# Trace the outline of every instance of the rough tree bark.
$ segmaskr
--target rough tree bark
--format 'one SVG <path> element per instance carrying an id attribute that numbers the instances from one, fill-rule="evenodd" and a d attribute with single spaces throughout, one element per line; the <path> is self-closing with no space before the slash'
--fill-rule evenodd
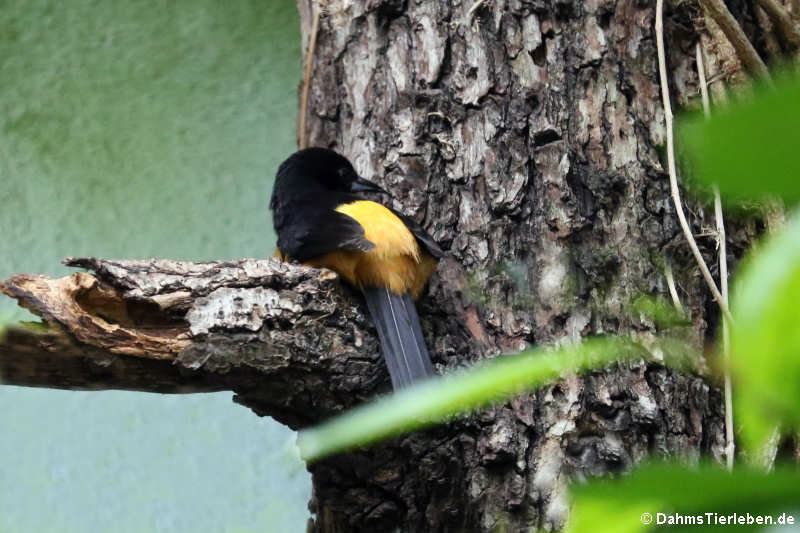
<path id="1" fill-rule="evenodd" d="M 672 205 L 660 150 L 665 138 L 653 30 L 654 2 L 599 0 L 507 0 L 447 2 L 388 0 L 322 1 L 298 0 L 305 43 L 316 8 L 322 13 L 314 51 L 307 126 L 310 145 L 332 146 L 352 158 L 358 171 L 387 187 L 397 196 L 394 206 L 417 218 L 449 252 L 421 304 L 424 326 L 438 365 L 449 368 L 470 360 L 535 344 L 571 342 L 589 334 L 630 333 L 646 336 L 654 332 L 654 325 L 625 311 L 626 303 L 639 294 L 667 295 L 663 261 L 669 261 L 676 270 L 681 299 L 693 323 L 684 334 L 699 347 L 712 338 L 719 318 L 682 239 Z M 315 531 L 524 531 L 562 527 L 567 511 L 564 489 L 567 480 L 623 470 L 647 455 L 721 456 L 724 444 L 720 391 L 701 379 L 655 367 L 634 365 L 565 382 L 441 429 L 311 466 L 314 488 Z M 704 16 L 695 2 L 672 2 L 666 20 L 671 88 L 676 107 L 687 104 L 698 92 L 693 53 Z M 740 256 L 753 232 L 752 225 L 740 224 L 729 228 L 731 259 Z M 696 234 L 714 225 L 702 207 L 692 206 Z M 709 264 L 715 264 L 713 238 L 700 239 Z M 738 3 L 736 14 L 750 24 L 754 13 Z M 730 57 L 711 50 L 712 61 L 733 63 Z"/>
<path id="2" fill-rule="evenodd" d="M 310 144 L 334 147 L 351 158 L 359 171 L 393 191 L 396 207 L 420 221 L 448 252 L 419 305 L 424 331 L 439 371 L 531 345 L 572 342 L 591 334 L 633 334 L 646 340 L 657 333 L 655 325 L 626 307 L 639 294 L 667 295 L 663 261 L 671 262 L 691 323 L 683 334 L 699 348 L 712 337 L 719 317 L 681 239 L 659 150 L 665 136 L 656 65 L 653 2 L 553 0 L 487 0 L 474 3 L 388 0 L 326 0 L 313 55 L 308 124 Z M 166 261 L 106 261 L 82 258 L 68 263 L 95 271 L 57 280 L 23 274 L 5 281 L 0 287 L 53 326 L 45 333 L 13 329 L 0 344 L 0 371 L 6 383 L 69 388 L 122 388 L 168 392 L 235 390 L 237 401 L 299 429 L 389 389 L 375 335 L 357 293 L 341 286 L 331 273 L 266 260 L 195 264 Z M 508 532 L 561 528 L 567 515 L 566 485 L 569 480 L 622 471 L 649 455 L 720 458 L 724 445 L 719 389 L 700 377 L 639 362 L 577 377 L 447 425 L 313 464 L 312 532 Z M 685 105 L 697 92 L 694 65 L 695 24 L 703 18 L 692 1 L 672 5 L 666 25 L 673 98 Z M 738 224 L 728 231 L 731 259 L 740 256 L 754 232 L 752 224 Z M 732 76 L 737 70 L 721 48 L 710 50 L 711 62 Z M 692 207 L 696 233 L 714 225 L 701 206 Z M 299 0 L 305 43 L 312 24 L 312 4 Z M 714 240 L 700 239 L 711 266 Z"/>
<path id="3" fill-rule="evenodd" d="M 0 290 L 45 319 L 49 329 L 10 328 L 0 343 L 0 375 L 4 384 L 81 390 L 120 389 L 168 393 L 186 393 L 234 390 L 236 401 L 295 428 L 312 424 L 359 403 L 385 389 L 387 376 L 381 367 L 377 337 L 352 291 L 341 287 L 334 273 L 272 260 L 196 263 L 161 260 L 137 261 L 113 261 L 85 258 L 66 260 L 66 265 L 90 269 L 95 275 L 80 272 L 61 279 L 22 274 L 0 282 Z"/>

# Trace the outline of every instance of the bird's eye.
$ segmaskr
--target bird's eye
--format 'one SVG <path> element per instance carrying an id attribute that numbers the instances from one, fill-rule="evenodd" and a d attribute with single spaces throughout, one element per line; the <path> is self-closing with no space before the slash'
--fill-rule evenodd
<path id="1" fill-rule="evenodd" d="M 337 169 L 337 173 L 340 177 L 345 178 L 348 174 L 348 169 L 345 167 L 340 167 Z"/>

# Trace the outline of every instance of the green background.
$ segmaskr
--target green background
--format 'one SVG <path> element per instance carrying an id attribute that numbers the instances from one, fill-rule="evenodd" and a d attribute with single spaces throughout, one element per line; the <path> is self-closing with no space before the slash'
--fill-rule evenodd
<path id="1" fill-rule="evenodd" d="M 268 256 L 275 243 L 266 203 L 276 165 L 295 148 L 296 87 L 301 74 L 299 23 L 294 3 L 282 0 L 75 1 L 33 0 L 0 0 L 0 278 L 21 271 L 61 276 L 70 271 L 58 264 L 66 256 L 153 257 L 199 260 Z M 0 386 L 0 533 L 37 532 L 289 532 L 305 530 L 310 480 L 295 452 L 293 432 L 232 403 L 230 393 L 187 396 L 165 396 L 126 392 L 67 392 Z M 10 299 L 0 296 L 0 314 L 21 316 Z"/>

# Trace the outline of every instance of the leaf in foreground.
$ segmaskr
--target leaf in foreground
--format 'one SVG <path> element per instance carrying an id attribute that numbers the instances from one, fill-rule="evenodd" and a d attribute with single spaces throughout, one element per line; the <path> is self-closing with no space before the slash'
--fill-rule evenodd
<path id="1" fill-rule="evenodd" d="M 630 474 L 616 479 L 596 479 L 585 485 L 572 485 L 573 506 L 566 533 L 628 533 L 650 531 L 660 525 L 672 532 L 689 531 L 720 531 L 729 528 L 742 532 L 763 529 L 765 524 L 757 524 L 757 516 L 770 516 L 777 526 L 788 524 L 789 516 L 796 525 L 799 517 L 791 514 L 797 512 L 800 499 L 800 476 L 796 471 L 779 469 L 769 474 L 740 468 L 731 473 L 718 466 L 706 465 L 690 469 L 675 464 L 654 463 L 638 468 Z M 686 517 L 697 525 L 668 524 L 667 520 L 677 514 Z M 739 520 L 748 521 L 747 513 L 752 517 L 753 524 L 738 524 Z M 737 524 L 725 523 L 735 512 Z M 778 524 L 782 514 L 785 524 Z"/>
<path id="2" fill-rule="evenodd" d="M 783 231 L 768 240 L 746 264 L 737 280 L 732 305 L 736 327 L 732 329 L 732 353 L 733 369 L 739 379 L 735 385 L 736 405 L 734 412 L 739 420 L 744 444 L 753 451 L 759 448 L 777 426 L 800 428 L 800 318 L 797 307 L 800 300 L 800 217 L 794 217 Z"/>
<path id="3" fill-rule="evenodd" d="M 324 424 L 301 432 L 298 437 L 298 446 L 304 460 L 311 461 L 351 448 L 363 445 L 443 421 L 453 415 L 463 413 L 535 388 L 565 375 L 589 369 L 596 369 L 615 361 L 644 357 L 644 351 L 631 343 L 609 338 L 599 338 L 587 341 L 580 345 L 568 346 L 553 350 L 535 349 L 511 356 L 501 357 L 475 365 L 473 368 L 424 382 L 343 414 Z"/>
<path id="4" fill-rule="evenodd" d="M 714 111 L 709 121 L 700 116 L 680 122 L 679 135 L 698 179 L 707 184 L 717 184 L 725 197 L 732 200 L 750 200 L 772 195 L 779 195 L 792 204 L 800 199 L 800 159 L 798 152 L 800 140 L 800 78 L 776 78 L 775 88 L 761 87 L 752 98 Z"/>

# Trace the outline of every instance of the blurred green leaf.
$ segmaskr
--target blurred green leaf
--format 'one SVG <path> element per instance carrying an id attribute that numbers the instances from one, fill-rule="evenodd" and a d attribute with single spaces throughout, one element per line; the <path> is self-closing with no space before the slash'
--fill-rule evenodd
<path id="1" fill-rule="evenodd" d="M 734 388 L 736 395 L 736 407 L 734 411 L 738 419 L 745 445 L 753 451 L 766 440 L 776 426 L 785 425 L 800 429 L 800 313 L 797 306 L 800 301 L 800 217 L 794 217 L 783 231 L 767 240 L 742 269 L 736 284 L 732 304 L 735 326 L 732 330 L 732 352 L 734 371 L 739 380 Z"/>
<path id="2" fill-rule="evenodd" d="M 647 295 L 641 295 L 631 300 L 628 306 L 628 312 L 636 318 L 641 318 L 654 323 L 659 330 L 677 327 L 683 327 L 691 325 L 691 323 L 682 311 L 677 310 L 672 304 L 663 299 Z"/>
<path id="3" fill-rule="evenodd" d="M 659 521 L 671 531 L 719 531 L 727 527 L 733 527 L 738 531 L 752 531 L 762 529 L 764 525 L 752 524 L 735 525 L 719 523 L 719 518 L 736 513 L 746 521 L 748 512 L 752 517 L 767 515 L 777 522 L 781 514 L 792 517 L 795 524 L 799 518 L 790 513 L 797 512 L 797 503 L 800 499 L 800 477 L 796 471 L 778 469 L 770 474 L 740 468 L 731 473 L 717 466 L 704 465 L 691 469 L 668 463 L 652 463 L 637 469 L 629 475 L 615 479 L 596 479 L 585 485 L 572 485 L 573 508 L 566 533 L 620 533 L 649 531 L 655 529 Z M 675 513 L 703 519 L 703 524 L 694 526 L 666 524 L 666 520 Z M 650 516 L 653 522 L 645 525 Z M 716 517 L 705 513 L 717 513 Z"/>
<path id="4" fill-rule="evenodd" d="M 646 357 L 646 352 L 636 345 L 619 339 L 607 338 L 596 338 L 579 345 L 561 347 L 555 350 L 533 349 L 516 355 L 501 357 L 476 365 L 472 368 L 427 381 L 343 414 L 324 424 L 301 432 L 298 437 L 298 445 L 302 457 L 310 462 L 325 456 L 439 422 L 452 415 L 466 412 L 535 388 L 564 375 L 590 369 L 597 369 L 614 361 Z"/>
<path id="5" fill-rule="evenodd" d="M 754 97 L 727 107 L 715 109 L 710 120 L 706 120 L 700 115 L 680 121 L 678 132 L 689 161 L 699 180 L 707 184 L 717 184 L 726 199 L 737 201 L 760 198 L 769 195 L 779 195 L 789 202 L 800 200 L 800 152 L 800 81 L 796 78 L 776 78 L 775 88 L 763 87 L 756 90 Z"/>

